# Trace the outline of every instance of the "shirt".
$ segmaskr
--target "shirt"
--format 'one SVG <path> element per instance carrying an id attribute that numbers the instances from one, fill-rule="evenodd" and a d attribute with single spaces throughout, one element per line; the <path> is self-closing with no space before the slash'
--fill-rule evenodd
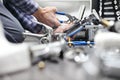
<path id="1" fill-rule="evenodd" d="M 38 22 L 37 23 L 35 19 L 32 15 L 36 10 L 37 12 L 38 7 L 39 7 L 37 3 L 33 0 L 3 0 L 3 2 L 6 7 L 19 21 L 23 27 L 23 28 L 28 30 L 34 33 L 37 33 L 42 29 L 43 25 L 41 24 L 37 24 Z"/>

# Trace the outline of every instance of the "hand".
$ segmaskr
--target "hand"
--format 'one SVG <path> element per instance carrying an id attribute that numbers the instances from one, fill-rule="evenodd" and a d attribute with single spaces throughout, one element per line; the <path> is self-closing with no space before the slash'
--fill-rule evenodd
<path id="1" fill-rule="evenodd" d="M 64 24 L 60 24 L 62 25 L 58 27 L 54 32 L 55 33 L 62 33 L 67 30 L 72 26 L 72 23 L 68 24 L 66 23 L 62 23 Z"/>
<path id="2" fill-rule="evenodd" d="M 36 17 L 38 21 L 43 23 L 47 25 L 52 27 L 56 26 L 60 26 L 60 23 L 57 18 L 55 14 L 56 10 L 57 11 L 56 7 L 47 7 L 43 8 L 40 8 L 32 15 Z"/>

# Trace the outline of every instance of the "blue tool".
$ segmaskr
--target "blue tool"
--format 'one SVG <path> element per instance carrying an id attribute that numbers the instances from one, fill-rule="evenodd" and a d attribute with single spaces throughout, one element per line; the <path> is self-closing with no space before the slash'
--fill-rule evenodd
<path id="1" fill-rule="evenodd" d="M 89 25 L 91 24 L 87 22 L 85 23 L 80 25 L 77 29 L 72 32 L 68 34 L 66 35 L 70 37 L 71 37 L 84 29 L 85 25 Z"/>
<path id="2" fill-rule="evenodd" d="M 70 41 L 72 42 L 67 42 L 67 44 L 72 44 L 74 46 L 83 46 L 90 45 L 94 45 L 95 43 L 94 42 L 84 41 Z"/>
<path id="3" fill-rule="evenodd" d="M 76 34 L 82 30 L 83 30 L 84 27 L 82 26 L 81 25 L 78 29 L 68 34 L 67 36 L 71 37 Z"/>
<path id="4" fill-rule="evenodd" d="M 61 15 L 67 15 L 63 12 L 56 12 L 56 14 Z M 66 21 L 59 20 L 60 23 L 64 23 Z"/>
<path id="5" fill-rule="evenodd" d="M 79 19 L 77 22 L 78 25 L 74 25 L 71 27 L 75 28 L 73 27 L 77 27 L 73 30 L 73 29 L 70 31 L 68 29 L 68 33 L 66 35 L 65 41 L 66 40 L 68 44 L 71 44 L 69 46 L 73 45 L 77 46 L 88 45 L 88 44 L 86 41 L 86 40 L 82 40 L 82 43 L 80 38 L 79 40 L 81 41 L 76 41 L 72 38 L 76 38 L 72 36 L 76 35 L 79 31 L 80 33 L 82 30 L 83 32 L 84 28 L 86 32 L 87 30 L 85 28 L 85 25 L 91 25 L 91 23 L 98 24 L 98 22 L 96 22 L 97 20 L 96 16 L 94 14 L 90 14 L 92 15 L 89 15 L 89 17 L 83 18 L 85 19 L 80 21 Z M 85 36 L 84 39 L 87 39 L 85 38 L 86 36 L 86 34 L 90 34 L 88 33 L 84 34 L 82 35 Z M 92 44 L 93 46 L 94 42 L 90 42 L 89 44 Z M 90 36 L 88 35 L 87 35 L 88 38 Z M 88 42 L 90 40 L 88 40 L 87 38 Z"/>
<path id="6" fill-rule="evenodd" d="M 74 16 L 70 16 L 72 15 L 62 12 L 56 12 L 56 14 L 65 16 L 69 19 L 66 21 L 58 20 L 61 22 L 59 23 L 69 22 L 73 22 L 77 20 L 79 20 Z"/>
<path id="7" fill-rule="evenodd" d="M 70 38 L 79 32 L 80 32 L 86 27 L 84 26 L 89 24 L 90 23 L 86 22 L 85 23 L 80 25 L 80 27 L 79 27 L 73 31 L 67 34 L 65 40 L 66 40 L 68 45 L 70 46 L 72 45 L 75 46 L 83 46 L 90 45 L 94 45 L 94 44 L 93 40 L 92 42 L 88 41 L 72 41 L 69 39 L 68 41 L 67 38 Z M 71 45 L 69 45 L 69 44 L 70 44 Z"/>
<path id="8" fill-rule="evenodd" d="M 56 12 L 56 14 L 62 15 L 66 15 L 66 13 L 62 12 Z"/>

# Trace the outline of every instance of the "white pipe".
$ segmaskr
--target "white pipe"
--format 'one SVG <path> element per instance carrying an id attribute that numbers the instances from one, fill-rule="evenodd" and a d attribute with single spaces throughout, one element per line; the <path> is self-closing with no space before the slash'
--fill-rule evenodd
<path id="1" fill-rule="evenodd" d="M 103 49 L 107 48 L 118 47 L 120 48 L 120 34 L 112 32 L 99 32 L 95 37 L 95 46 L 98 48 L 105 48 Z"/>

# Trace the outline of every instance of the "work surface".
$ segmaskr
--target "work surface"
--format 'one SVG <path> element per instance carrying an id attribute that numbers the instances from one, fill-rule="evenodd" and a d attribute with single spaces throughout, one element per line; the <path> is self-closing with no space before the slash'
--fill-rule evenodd
<path id="1" fill-rule="evenodd" d="M 22 71 L 7 75 L 3 76 L 0 77 L 0 80 L 120 80 L 120 79 L 114 79 L 106 77 L 100 76 L 96 77 L 96 76 L 93 77 L 87 74 L 82 67 L 82 65 L 80 64 L 78 64 L 72 61 L 69 61 L 65 59 L 64 60 L 60 60 L 59 63 L 44 62 L 46 63 L 46 67 L 43 69 L 39 69 L 37 65 L 33 66 L 30 68 L 26 70 Z M 33 41 L 38 42 L 38 40 L 37 39 L 29 38 L 25 41 L 30 42 L 28 41 Z M 91 51 L 87 50 L 87 53 L 92 53 Z"/>
<path id="2" fill-rule="evenodd" d="M 11 74 L 0 77 L 0 80 L 2 80 L 97 80 L 92 78 L 90 78 L 88 79 L 88 75 L 86 75 L 85 71 L 81 68 L 81 64 L 77 64 L 73 62 L 65 60 L 62 61 L 61 60 L 58 64 L 47 62 L 46 63 L 46 67 L 43 69 L 39 69 L 37 66 L 37 65 L 30 68 L 26 70 Z M 117 79 L 105 78 L 107 77 L 102 78 L 102 76 L 100 79 L 96 79 L 99 80 L 115 80 Z"/>
<path id="3" fill-rule="evenodd" d="M 0 80 L 83 80 L 82 77 L 83 76 L 81 72 L 82 71 L 80 67 L 80 64 L 79 66 L 74 63 L 67 61 L 63 60 L 65 61 L 61 61 L 58 63 L 54 63 L 46 62 L 46 67 L 43 69 L 39 69 L 37 66 L 37 65 L 30 68 L 30 69 L 23 71 L 8 75 L 5 76 L 0 78 Z"/>

